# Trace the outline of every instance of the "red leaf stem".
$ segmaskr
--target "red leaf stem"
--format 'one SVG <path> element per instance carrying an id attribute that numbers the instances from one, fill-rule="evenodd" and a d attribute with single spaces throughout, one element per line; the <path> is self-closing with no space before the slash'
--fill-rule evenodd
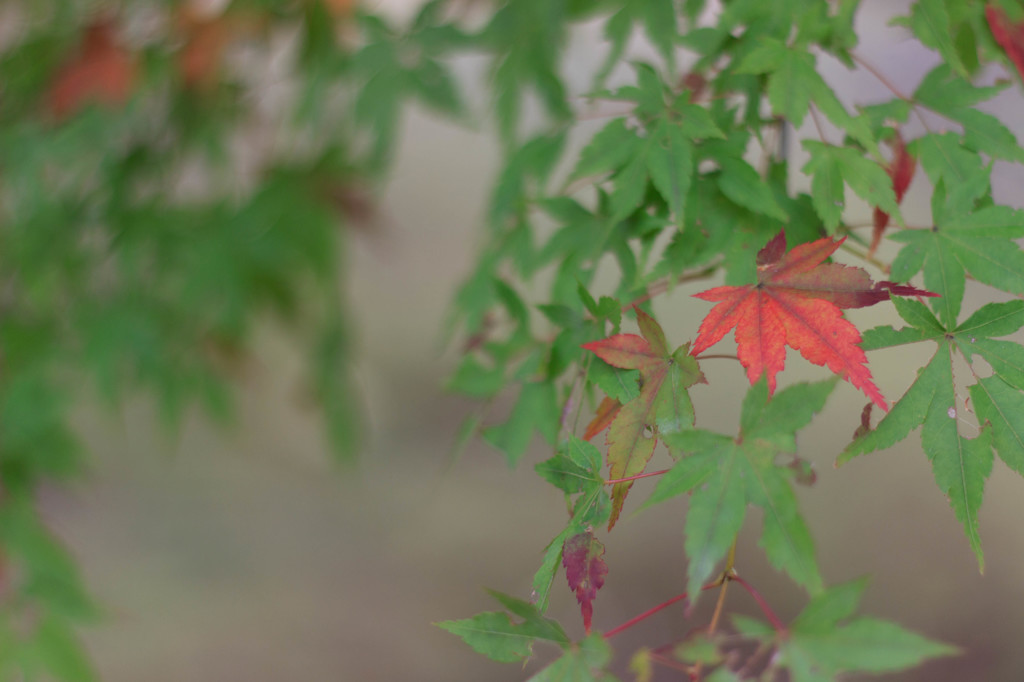
<path id="1" fill-rule="evenodd" d="M 781 621 L 768 604 L 762 595 L 750 584 L 736 574 L 732 574 L 728 579 L 738 583 L 748 591 L 755 600 L 776 631 L 781 633 L 787 631 L 786 625 Z"/>
<path id="2" fill-rule="evenodd" d="M 684 593 L 677 595 L 662 603 L 638 615 L 603 634 L 605 639 L 612 637 L 629 628 L 639 623 L 662 610 L 678 602 L 687 599 L 688 593 Z M 705 591 L 721 585 L 717 580 L 704 586 L 700 590 Z"/>
<path id="3" fill-rule="evenodd" d="M 637 480 L 643 478 L 662 475 L 670 471 L 670 469 L 658 470 L 660 471 L 642 473 L 637 475 L 621 478 L 604 480 L 605 485 L 615 484 Z"/>

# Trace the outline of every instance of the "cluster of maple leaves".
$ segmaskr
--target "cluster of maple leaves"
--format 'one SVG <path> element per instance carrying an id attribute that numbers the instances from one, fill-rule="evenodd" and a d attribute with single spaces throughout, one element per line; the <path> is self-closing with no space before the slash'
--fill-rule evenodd
<path id="1" fill-rule="evenodd" d="M 697 364 L 700 355 L 734 329 L 738 356 L 752 386 L 765 375 L 770 396 L 776 390 L 776 376 L 785 366 L 786 345 L 793 348 L 811 363 L 824 366 L 859 389 L 884 411 L 889 406 L 873 381 L 857 328 L 843 317 L 842 309 L 870 306 L 897 296 L 933 297 L 934 293 L 888 281 L 874 282 L 863 269 L 826 261 L 842 244 L 844 239 L 823 238 L 788 250 L 784 231 L 779 233 L 757 254 L 757 281 L 745 286 L 720 286 L 695 295 L 716 304 L 704 319 L 692 347 L 687 343 L 670 352 L 662 327 L 642 310 L 636 310 L 641 335 L 619 334 L 583 345 L 611 367 L 639 371 L 639 394 L 625 404 L 606 397 L 584 435 L 588 440 L 607 428 L 609 482 L 614 482 L 609 530 L 615 525 L 634 479 L 643 472 L 652 456 L 659 437 L 694 427 L 694 410 L 686 389 L 705 380 Z M 569 584 L 580 602 L 585 626 L 589 632 L 593 601 L 607 571 L 600 544 L 589 530 L 566 540 L 563 560 Z M 899 172 L 893 174 L 894 185 L 903 182 Z M 893 167 L 905 167 L 898 154 Z"/>
<path id="2" fill-rule="evenodd" d="M 705 380 L 697 362 L 698 356 L 734 330 L 738 356 L 752 385 L 765 375 L 771 396 L 776 387 L 776 375 L 784 368 L 787 345 L 814 364 L 824 366 L 865 393 L 871 402 L 865 409 L 859 436 L 867 433 L 871 403 L 887 412 L 887 402 L 873 381 L 857 328 L 843 316 L 842 309 L 870 306 L 895 296 L 936 297 L 936 293 L 888 281 L 874 282 L 863 269 L 826 261 L 846 240 L 827 238 L 799 245 L 787 252 L 785 232 L 779 232 L 757 255 L 757 282 L 744 286 L 720 286 L 694 295 L 716 304 L 703 320 L 693 345 L 686 344 L 670 352 L 660 325 L 640 309 L 636 310 L 641 335 L 619 334 L 583 346 L 612 367 L 640 372 L 638 396 L 624 404 L 611 397 L 605 397 L 583 435 L 587 441 L 606 429 L 608 480 L 613 483 L 609 530 L 616 524 L 633 481 L 643 473 L 654 452 L 659 435 L 674 433 L 694 425 L 694 412 L 686 389 Z M 586 631 L 590 632 L 593 602 L 607 575 L 603 546 L 589 530 L 567 539 L 562 556 L 569 585 L 578 598 Z M 984 13 L 994 37 L 1024 79 L 1024 24 L 1014 24 L 1001 9 L 989 4 Z M 897 129 L 890 141 L 893 156 L 886 169 L 898 204 L 902 201 L 914 177 L 917 164 Z M 869 255 L 874 254 L 890 221 L 890 215 L 880 207 L 875 207 Z"/>

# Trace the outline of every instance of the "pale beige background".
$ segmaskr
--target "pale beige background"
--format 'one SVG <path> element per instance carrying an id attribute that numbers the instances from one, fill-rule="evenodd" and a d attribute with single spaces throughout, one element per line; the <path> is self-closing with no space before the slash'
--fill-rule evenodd
<path id="1" fill-rule="evenodd" d="M 495 143 L 487 133 L 466 132 L 413 111 L 408 117 L 393 178 L 382 199 L 386 228 L 371 238 L 354 237 L 348 297 L 358 326 L 359 376 L 374 436 L 357 472 L 339 473 L 329 460 L 314 415 L 301 408 L 297 352 L 269 324 L 258 343 L 263 352 L 248 374 L 236 433 L 220 432 L 197 418 L 170 445 L 144 401 L 116 416 L 83 409 L 77 419 L 96 456 L 88 480 L 44 493 L 46 516 L 75 554 L 107 616 L 84 636 L 107 682 L 153 682 L 422 680 L 448 682 L 524 680 L 529 670 L 490 663 L 429 623 L 493 608 L 482 586 L 526 596 L 542 548 L 558 530 L 564 507 L 557 492 L 532 475 L 532 464 L 549 455 L 540 444 L 510 473 L 497 453 L 475 442 L 449 471 L 447 453 L 455 429 L 472 404 L 438 389 L 453 363 L 436 342 L 448 298 L 473 261 L 483 206 L 497 164 Z M 1023 680 L 1024 481 L 997 462 L 980 518 L 988 569 L 983 577 L 947 503 L 936 489 L 916 434 L 889 452 L 867 456 L 836 472 L 831 463 L 854 429 L 864 398 L 844 384 L 800 440 L 802 454 L 817 465 L 818 484 L 801 492 L 802 506 L 817 540 L 824 574 L 830 583 L 873 574 L 863 609 L 964 647 L 967 652 L 894 680 Z M 678 592 L 684 583 L 681 524 L 686 505 L 680 501 L 625 518 L 608 539 L 609 580 L 596 602 L 595 625 L 604 630 Z M 879 17 L 897 4 L 868 0 L 860 18 L 865 41 L 860 50 L 909 92 L 935 60 L 898 29 L 885 29 Z M 732 429 L 743 378 L 731 363 L 707 363 L 708 385 L 693 389 L 702 425 Z M 786 619 L 803 604 L 800 593 L 765 565 L 750 522 L 739 547 L 738 569 L 765 593 Z M 910 384 L 921 348 L 872 353 L 872 367 L 881 389 L 893 400 Z M 683 288 L 657 304 L 673 341 L 691 339 L 702 311 Z M 621 637 L 621 650 L 662 643 L 690 628 L 676 609 Z M 859 97 L 887 97 L 873 78 L 825 63 L 826 77 Z M 1002 201 L 1020 202 L 1021 167 L 997 164 L 996 188 Z M 590 27 L 575 41 L 573 69 L 584 74 L 592 62 L 598 33 Z M 559 576 L 551 610 L 579 634 L 575 605 Z M 1019 89 L 996 102 L 1000 115 L 1023 135 Z M 910 220 L 926 221 L 927 186 L 919 177 L 910 192 Z M 785 380 L 825 376 L 791 353 Z M 754 613 L 751 600 L 737 590 L 730 595 L 729 611 Z M 862 326 L 893 316 L 870 309 L 851 315 Z M 636 484 L 633 507 L 652 485 Z M 458 68 L 471 76 L 481 65 L 471 60 Z M 870 221 L 863 206 L 851 220 Z"/>

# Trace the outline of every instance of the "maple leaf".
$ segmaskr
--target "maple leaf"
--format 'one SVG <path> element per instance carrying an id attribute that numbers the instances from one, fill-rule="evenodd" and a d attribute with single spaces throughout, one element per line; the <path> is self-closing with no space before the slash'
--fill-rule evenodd
<path id="1" fill-rule="evenodd" d="M 917 162 L 915 157 L 909 154 L 902 138 L 897 131 L 892 145 L 894 156 L 886 171 L 891 180 L 897 203 L 901 202 L 915 174 Z M 873 256 L 889 223 L 890 215 L 879 207 L 875 207 L 873 217 L 873 232 L 872 239 L 869 249 L 869 256 Z"/>
<path id="2" fill-rule="evenodd" d="M 603 586 L 608 567 L 603 558 L 605 551 L 604 545 L 589 530 L 568 538 L 563 547 L 563 564 L 570 589 L 574 591 L 580 607 L 586 633 L 590 635 L 593 607 L 592 603 L 599 589 Z"/>
<path id="3" fill-rule="evenodd" d="M 638 322 L 642 335 L 620 334 L 582 345 L 608 364 L 618 368 L 639 371 L 641 388 L 638 395 L 621 406 L 610 419 L 600 414 L 588 428 L 589 435 L 607 420 L 609 431 L 607 436 L 609 475 L 611 479 L 627 478 L 642 473 L 654 450 L 658 434 L 671 433 L 692 427 L 694 420 L 693 406 L 685 389 L 705 380 L 695 359 L 689 352 L 688 343 L 670 353 L 662 328 L 649 316 L 637 308 Z M 612 508 L 609 524 L 610 530 L 616 522 L 633 481 L 615 483 L 612 490 Z M 614 410 L 614 406 L 606 406 L 607 410 Z"/>
<path id="4" fill-rule="evenodd" d="M 934 293 L 886 281 L 875 283 L 863 269 L 834 263 L 823 263 L 846 239 L 825 238 L 799 245 L 787 253 L 785 234 L 781 231 L 757 254 L 758 283 L 745 286 L 721 286 L 694 295 L 704 300 L 718 302 L 701 323 L 691 354 L 696 356 L 719 341 L 734 327 L 739 358 L 752 384 L 766 373 L 770 394 L 774 392 L 777 373 L 783 369 L 787 344 L 797 350 L 810 362 L 828 368 L 861 390 L 884 411 L 888 408 L 883 396 L 873 382 L 864 352 L 858 345 L 862 337 L 855 326 L 844 318 L 840 309 L 870 306 L 892 296 L 938 296 Z"/>
<path id="5" fill-rule="evenodd" d="M 997 43 L 1001 46 L 1015 66 L 1020 76 L 1024 80 L 1024 23 L 1013 23 L 1003 10 L 991 4 L 985 7 L 986 19 L 993 36 Z"/>
<path id="6" fill-rule="evenodd" d="M 621 410 L 622 404 L 610 396 L 606 396 L 599 405 L 594 417 L 585 429 L 583 440 L 590 440 L 599 433 L 609 426 Z"/>

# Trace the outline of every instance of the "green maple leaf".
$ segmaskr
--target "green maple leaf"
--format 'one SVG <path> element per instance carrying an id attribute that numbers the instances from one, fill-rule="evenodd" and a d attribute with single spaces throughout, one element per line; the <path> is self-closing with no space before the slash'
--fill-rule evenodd
<path id="1" fill-rule="evenodd" d="M 609 94 L 609 98 L 635 103 L 635 114 L 642 123 L 639 129 L 628 128 L 624 118 L 614 119 L 598 132 L 581 152 L 579 160 L 572 174 L 573 178 L 611 173 L 614 187 L 611 193 L 611 219 L 618 222 L 640 208 L 650 183 L 663 198 L 679 227 L 683 224 L 684 207 L 695 171 L 697 141 L 709 138 L 724 138 L 724 134 L 704 107 L 689 103 L 689 92 L 677 94 L 664 83 L 656 71 L 647 64 L 636 64 L 637 84 L 623 87 Z M 765 189 L 759 185 L 755 190 L 761 193 Z"/>
<path id="2" fill-rule="evenodd" d="M 611 511 L 610 502 L 605 483 L 600 471 L 602 467 L 602 455 L 596 446 L 571 435 L 569 440 L 561 446 L 555 456 L 536 465 L 535 469 L 540 476 L 563 491 L 569 499 L 576 496 L 571 505 L 572 513 L 568 526 L 554 538 L 545 549 L 541 565 L 533 579 L 534 600 L 541 612 L 546 609 L 554 577 L 562 560 L 564 541 L 590 527 L 601 525 L 606 522 Z"/>
<path id="3" fill-rule="evenodd" d="M 511 147 L 517 139 L 525 92 L 531 90 L 536 93 L 551 118 L 555 120 L 565 120 L 572 114 L 567 102 L 564 83 L 557 73 L 557 65 L 566 40 L 566 3 L 561 0 L 523 0 L 501 6 L 478 36 L 481 46 L 494 52 L 494 60 L 492 66 L 493 89 L 496 95 L 495 111 L 502 140 Z"/>
<path id="4" fill-rule="evenodd" d="M 609 52 L 595 79 L 595 89 L 600 89 L 611 70 L 620 60 L 629 38 L 637 24 L 642 25 L 647 36 L 670 67 L 674 64 L 674 51 L 677 38 L 677 16 L 672 2 L 650 2 L 646 0 L 628 0 L 621 4 L 620 9 L 610 16 L 604 26 L 604 35 L 609 44 Z"/>
<path id="5" fill-rule="evenodd" d="M 529 603 L 496 591 L 488 592 L 508 610 L 481 613 L 466 619 L 438 622 L 437 626 L 458 636 L 476 651 L 498 662 L 514 662 L 524 660 L 531 655 L 534 643 L 538 641 L 551 643 L 563 647 L 570 645 L 570 640 L 560 625 L 552 619 L 544 617 L 537 607 Z"/>
<path id="6" fill-rule="evenodd" d="M 933 209 L 935 225 L 931 230 L 904 230 L 892 235 L 892 239 L 906 244 L 893 263 L 893 270 L 903 280 L 923 269 L 926 288 L 942 295 L 932 301 L 945 328 L 954 326 L 959 315 L 967 274 L 983 283 L 1013 293 L 1024 293 L 1024 254 L 1014 240 L 1024 236 L 1024 212 L 1004 206 L 988 206 L 972 212 L 953 211 L 949 206 L 935 205 Z"/>
<path id="7" fill-rule="evenodd" d="M 639 370 L 641 387 L 637 397 L 624 404 L 611 422 L 607 438 L 609 479 L 627 478 L 642 473 L 654 451 L 658 436 L 691 428 L 694 422 L 693 406 L 686 389 L 704 379 L 695 359 L 690 356 L 688 343 L 670 353 L 663 330 L 653 319 L 638 309 L 637 314 L 642 336 L 622 334 L 582 345 L 608 364 L 623 369 Z M 612 506 L 609 529 L 615 525 L 633 480 L 614 484 L 612 491 Z"/>
<path id="8" fill-rule="evenodd" d="M 583 640 L 566 648 L 562 656 L 545 668 L 530 678 L 527 682 L 613 682 L 614 678 L 603 671 L 611 661 L 612 653 L 609 643 L 599 634 L 594 633 Z"/>
<path id="9" fill-rule="evenodd" d="M 793 470 L 775 463 L 776 454 L 795 451 L 795 435 L 822 407 L 835 385 L 835 380 L 790 386 L 768 400 L 767 383 L 763 380 L 752 386 L 743 404 L 740 433 L 734 437 L 698 429 L 679 432 L 665 437 L 670 449 L 680 459 L 660 480 L 647 505 L 688 493 L 691 497 L 686 522 L 685 548 L 689 561 L 687 589 L 691 595 L 699 595 L 700 588 L 713 574 L 716 565 L 726 556 L 742 525 L 748 505 L 753 504 L 763 510 L 762 546 L 771 562 L 813 593 L 821 590 L 822 583 L 809 530 L 800 515 L 791 484 Z"/>
<path id="10" fill-rule="evenodd" d="M 763 642 L 765 646 L 778 645 L 775 657 L 778 667 L 786 669 L 794 682 L 831 682 L 844 672 L 882 673 L 900 671 L 917 665 L 926 659 L 956 654 L 954 647 L 933 641 L 886 621 L 854 615 L 866 585 L 865 581 L 857 580 L 830 588 L 813 598 L 781 637 L 774 631 L 746 618 L 734 617 L 737 627 L 745 634 Z"/>
<path id="11" fill-rule="evenodd" d="M 898 204 L 891 179 L 882 167 L 855 149 L 847 147 L 838 147 L 811 140 L 805 140 L 802 144 L 812 157 L 801 171 L 812 176 L 811 194 L 814 207 L 830 232 L 838 226 L 845 205 L 844 184 L 849 185 L 854 192 L 869 203 L 894 216 L 900 216 Z"/>
<path id="12" fill-rule="evenodd" d="M 959 324 L 944 325 L 924 304 L 911 300 L 894 301 L 900 316 L 912 326 L 897 330 L 887 326 L 866 331 L 862 346 L 868 350 L 931 340 L 937 343 L 937 351 L 909 389 L 874 429 L 858 437 L 842 453 L 836 463 L 841 464 L 856 456 L 889 447 L 907 436 L 911 430 L 922 424 L 922 446 L 932 465 L 936 481 L 962 525 L 982 569 L 984 564 L 979 531 L 978 512 L 982 503 L 985 482 L 991 470 L 994 449 L 1009 466 L 1020 473 L 1024 468 L 1024 436 L 1013 411 L 1024 406 L 1020 385 L 1024 383 L 1024 350 L 1019 345 L 991 338 L 1011 334 L 1024 325 L 1024 302 L 989 303 Z M 970 361 L 976 356 L 982 357 L 993 367 L 994 375 L 980 380 L 969 388 L 982 430 L 976 438 L 966 438 L 959 433 L 959 411 L 952 367 L 954 349 L 958 350 Z"/>
<path id="13" fill-rule="evenodd" d="M 769 102 L 774 112 L 798 126 L 802 123 L 813 103 L 836 125 L 845 129 L 871 152 L 877 154 L 877 143 L 866 122 L 850 115 L 836 96 L 834 91 L 816 70 L 816 58 L 803 47 L 797 46 L 791 47 L 776 38 L 763 38 L 742 60 L 736 67 L 737 74 L 768 74 L 767 93 Z"/>
<path id="14" fill-rule="evenodd" d="M 910 17 L 902 22 L 909 27 L 923 44 L 939 52 L 945 63 L 949 65 L 964 77 L 968 76 L 968 72 L 954 43 L 952 26 L 946 0 L 918 0 L 913 7 Z"/>

